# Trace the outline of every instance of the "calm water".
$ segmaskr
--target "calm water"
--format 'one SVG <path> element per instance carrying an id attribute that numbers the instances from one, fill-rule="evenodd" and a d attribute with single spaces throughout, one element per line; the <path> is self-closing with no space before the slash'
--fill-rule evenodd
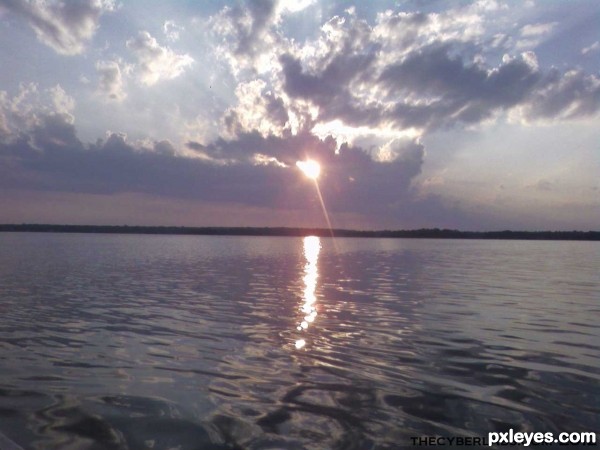
<path id="1" fill-rule="evenodd" d="M 409 448 L 411 436 L 486 436 L 489 431 L 600 431 L 600 243 L 562 242 L 413 240 L 224 237 L 36 234 L 0 233 L 0 431 L 25 449 L 210 449 L 214 448 L 285 449 L 378 449 Z"/>

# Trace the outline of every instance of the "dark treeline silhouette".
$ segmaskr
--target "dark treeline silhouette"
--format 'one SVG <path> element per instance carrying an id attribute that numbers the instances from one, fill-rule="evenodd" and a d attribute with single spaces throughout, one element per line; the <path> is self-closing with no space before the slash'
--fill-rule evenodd
<path id="1" fill-rule="evenodd" d="M 367 231 L 340 229 L 276 227 L 184 227 L 162 226 L 134 226 L 76 225 L 30 224 L 0 224 L 0 232 L 37 232 L 139 234 L 182 235 L 232 235 L 255 236 L 304 236 L 313 235 L 323 237 L 337 236 L 335 237 L 418 238 L 467 239 L 559 240 L 581 240 L 596 241 L 600 240 L 600 231 L 512 231 L 508 230 L 500 231 L 476 232 L 434 228 L 432 229 Z"/>

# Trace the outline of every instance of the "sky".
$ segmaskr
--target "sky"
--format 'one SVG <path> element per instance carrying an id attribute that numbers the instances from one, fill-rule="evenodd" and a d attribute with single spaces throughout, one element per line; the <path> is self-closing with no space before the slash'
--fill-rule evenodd
<path id="1" fill-rule="evenodd" d="M 597 0 L 455 1 L 420 0 L 355 2 L 306 0 L 188 1 L 121 0 L 0 0 L 0 223 L 213 226 L 327 227 L 323 204 L 334 228 L 382 229 L 447 228 L 467 230 L 600 230 L 600 4 Z M 322 166 L 317 185 L 297 168 L 296 161 L 315 160 Z"/>

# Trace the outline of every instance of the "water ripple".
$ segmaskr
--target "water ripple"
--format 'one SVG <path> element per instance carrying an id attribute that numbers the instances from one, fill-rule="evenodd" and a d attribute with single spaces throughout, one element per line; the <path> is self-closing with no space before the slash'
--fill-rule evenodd
<path id="1" fill-rule="evenodd" d="M 597 323 L 600 255 L 597 244 L 568 242 L 428 241 L 339 239 L 335 246 L 327 239 L 12 234 L 0 236 L 0 309 L 3 319 L 0 325 L 0 431 L 25 449 L 196 449 L 200 448 L 385 449 L 408 447 L 412 435 L 484 436 L 491 431 L 583 431 L 599 429 L 600 327 Z"/>

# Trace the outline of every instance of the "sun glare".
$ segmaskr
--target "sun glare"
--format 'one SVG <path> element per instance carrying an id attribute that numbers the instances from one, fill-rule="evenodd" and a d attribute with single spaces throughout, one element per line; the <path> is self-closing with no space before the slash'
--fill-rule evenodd
<path id="1" fill-rule="evenodd" d="M 319 177 L 321 168 L 319 163 L 313 160 L 309 160 L 303 161 L 297 161 L 296 166 L 309 178 L 315 180 Z"/>

